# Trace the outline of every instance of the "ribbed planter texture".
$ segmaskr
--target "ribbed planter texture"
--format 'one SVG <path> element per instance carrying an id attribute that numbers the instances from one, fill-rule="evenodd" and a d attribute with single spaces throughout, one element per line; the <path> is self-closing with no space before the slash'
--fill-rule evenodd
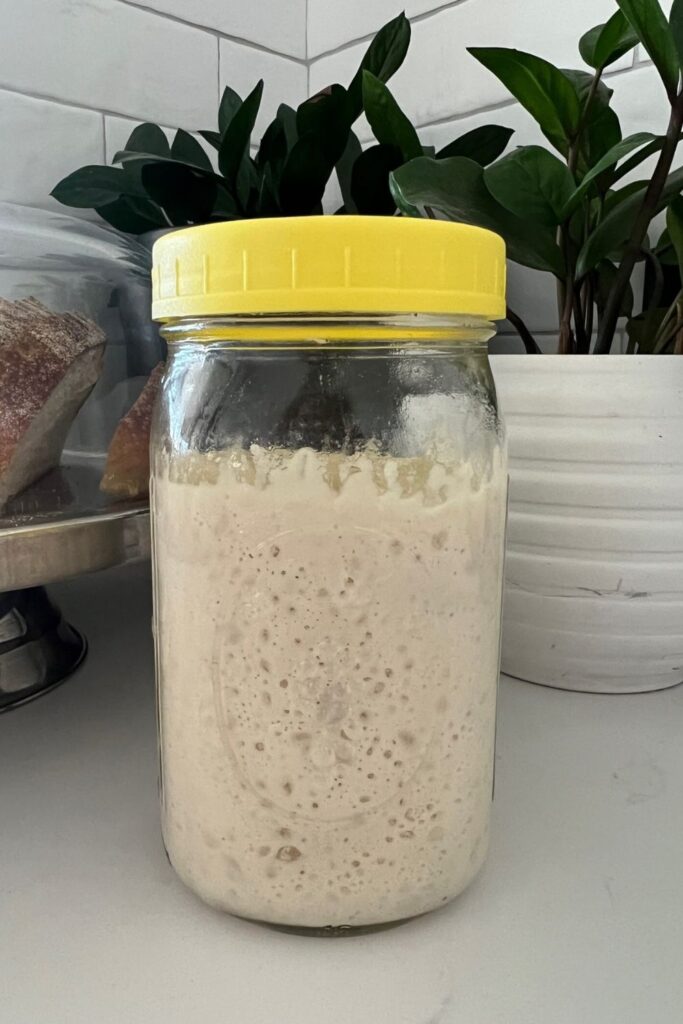
<path id="1" fill-rule="evenodd" d="M 510 496 L 502 656 L 502 671 L 515 677 L 564 689 L 612 693 L 640 692 L 673 686 L 683 681 L 683 356 L 548 356 L 499 355 L 491 360 L 500 402 L 508 429 L 510 461 Z"/>

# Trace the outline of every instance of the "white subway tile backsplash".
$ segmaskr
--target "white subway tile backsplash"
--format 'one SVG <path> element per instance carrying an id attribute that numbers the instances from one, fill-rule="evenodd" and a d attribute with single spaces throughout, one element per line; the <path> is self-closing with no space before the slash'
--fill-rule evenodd
<path id="1" fill-rule="evenodd" d="M 166 122 L 176 122 L 187 128 L 195 128 L 212 115 L 216 104 L 218 45 L 214 36 L 115 0 L 23 0 L 11 4 L 11 17 L 5 16 L 0 41 L 0 86 L 103 110 Z"/>
<path id="2" fill-rule="evenodd" d="M 384 24 L 393 18 L 403 9 L 410 19 L 448 6 L 453 6 L 468 0 L 407 0 L 403 5 L 394 0 L 344 0 L 343 19 L 339 17 L 339 0 L 309 0 L 308 19 L 308 55 L 309 59 L 352 41 L 374 33 Z"/>
<path id="3" fill-rule="evenodd" d="M 306 55 L 306 0 L 289 0 L 285 3 L 277 0 L 177 0 L 128 0 L 128 2 L 162 13 L 168 14 L 193 24 L 214 30 L 222 34 L 250 41 L 275 51 L 303 59 Z"/>
<path id="4" fill-rule="evenodd" d="M 102 117 L 98 112 L 79 109 L 0 90 L 0 200 L 42 207 L 62 207 L 49 197 L 49 193 L 63 176 L 83 164 L 101 163 L 103 155 L 103 132 Z"/>
<path id="5" fill-rule="evenodd" d="M 558 319 L 556 281 L 553 275 L 533 270 L 508 262 L 507 296 L 509 305 L 513 311 L 520 315 L 532 333 L 555 333 L 558 328 Z M 507 322 L 504 326 L 504 333 L 514 333 L 514 329 Z"/>
<path id="6" fill-rule="evenodd" d="M 614 90 L 612 105 L 620 119 L 624 135 L 642 131 L 649 131 L 662 135 L 666 130 L 669 114 L 669 105 L 664 88 L 654 65 L 648 64 L 634 68 L 627 73 L 616 76 L 608 82 Z"/>
<path id="7" fill-rule="evenodd" d="M 254 137 L 258 139 L 282 101 L 295 107 L 306 97 L 307 81 L 307 71 L 304 65 L 274 54 L 251 51 L 240 45 L 227 40 L 220 40 L 220 90 L 227 84 L 244 97 L 251 91 L 261 77 L 265 80 L 264 94 L 255 130 Z M 215 128 L 216 106 L 208 123 L 195 126 Z"/>
<path id="8" fill-rule="evenodd" d="M 391 88 L 402 107 L 418 125 L 496 104 L 508 99 L 509 95 L 497 79 L 465 51 L 468 45 L 516 47 L 537 53 L 562 66 L 581 66 L 577 45 L 581 33 L 594 24 L 609 17 L 614 11 L 614 0 L 579 0 L 571 5 L 548 4 L 546 0 L 525 0 L 524 5 L 488 0 L 466 0 L 457 6 L 444 9 L 413 25 L 412 42 L 405 63 L 392 80 Z M 333 80 L 345 82 L 353 73 L 367 46 L 367 41 L 314 61 L 310 68 L 310 86 L 313 93 Z M 630 64 L 631 54 L 621 58 L 626 67 Z"/>

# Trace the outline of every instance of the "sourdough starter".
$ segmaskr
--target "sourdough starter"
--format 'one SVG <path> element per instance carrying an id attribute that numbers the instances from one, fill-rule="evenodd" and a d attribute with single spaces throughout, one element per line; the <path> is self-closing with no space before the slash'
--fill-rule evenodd
<path id="1" fill-rule="evenodd" d="M 154 492 L 163 828 L 168 855 L 180 877 L 208 903 L 246 917 L 305 927 L 375 924 L 419 914 L 449 901 L 467 885 L 482 864 L 487 848 L 491 794 L 506 480 L 498 462 L 481 475 L 471 466 L 427 458 L 393 458 L 376 454 L 332 455 L 306 449 L 293 453 L 255 448 L 216 454 L 177 456 L 157 470 Z"/>

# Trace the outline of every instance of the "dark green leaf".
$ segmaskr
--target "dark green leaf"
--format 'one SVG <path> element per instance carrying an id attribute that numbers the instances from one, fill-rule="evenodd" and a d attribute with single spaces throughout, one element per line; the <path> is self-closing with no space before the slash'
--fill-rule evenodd
<path id="1" fill-rule="evenodd" d="M 575 89 L 564 74 L 550 63 L 534 55 L 513 49 L 470 47 L 469 52 L 481 63 L 495 74 L 511 93 L 533 116 L 550 142 L 563 153 L 576 134 L 580 119 L 581 110 Z"/>
<path id="2" fill-rule="evenodd" d="M 259 168 L 270 165 L 273 173 L 278 178 L 288 150 L 285 132 L 282 122 L 276 118 L 270 124 L 263 135 L 256 158 L 256 163 Z"/>
<path id="3" fill-rule="evenodd" d="M 563 73 L 573 86 L 576 92 L 582 114 L 582 129 L 580 135 L 579 152 L 577 171 L 580 178 L 613 146 L 621 140 L 621 130 L 617 116 L 609 106 L 614 91 L 601 81 L 594 87 L 594 76 L 584 71 L 573 69 L 561 69 Z M 567 157 L 568 149 L 561 152 Z M 587 107 L 589 95 L 593 96 Z"/>
<path id="4" fill-rule="evenodd" d="M 285 133 L 288 151 L 292 149 L 298 138 L 297 128 L 296 127 L 297 115 L 295 110 L 286 104 L 282 103 L 279 106 L 275 117 L 281 122 Z"/>
<path id="5" fill-rule="evenodd" d="M 166 162 L 145 165 L 142 170 L 142 180 L 148 194 L 166 213 L 172 224 L 179 226 L 204 223 L 210 219 L 217 196 L 217 186 L 213 175 L 202 174 L 183 164 Z"/>
<path id="6" fill-rule="evenodd" d="M 227 85 L 224 89 L 219 107 L 218 116 L 218 122 L 219 134 L 222 136 L 227 129 L 233 118 L 242 105 L 242 99 L 237 92 Z"/>
<path id="7" fill-rule="evenodd" d="M 214 173 L 211 164 L 203 150 L 201 163 L 194 163 L 189 160 L 179 160 L 175 156 L 165 157 L 158 157 L 151 153 L 131 152 L 124 150 L 116 153 L 114 159 L 116 163 L 120 162 L 125 170 L 129 171 L 134 168 L 140 168 L 150 163 L 158 164 L 163 163 L 187 166 L 199 171 L 205 171 Z"/>
<path id="8" fill-rule="evenodd" d="M 126 151 L 135 151 L 149 153 L 163 157 L 170 157 L 170 146 L 165 133 L 158 125 L 151 123 L 144 123 L 137 126 L 130 135 L 124 147 Z"/>
<path id="9" fill-rule="evenodd" d="M 622 164 L 612 175 L 612 184 L 629 174 L 647 158 L 657 153 L 662 147 L 664 140 L 664 136 L 656 136 L 652 142 L 645 146 Z"/>
<path id="10" fill-rule="evenodd" d="M 278 187 L 274 175 L 272 164 L 266 164 L 264 168 L 264 172 L 260 183 L 258 197 L 258 215 L 262 217 L 273 216 L 279 216 L 280 210 L 278 196 Z"/>
<path id="11" fill-rule="evenodd" d="M 230 187 L 235 183 L 238 171 L 245 156 L 248 152 L 252 133 L 260 105 L 263 91 L 263 80 L 260 80 L 233 116 L 226 130 L 223 134 L 218 156 L 219 169 Z"/>
<path id="12" fill-rule="evenodd" d="M 371 42 L 349 87 L 352 122 L 358 117 L 362 110 L 362 98 L 363 90 L 362 79 L 364 70 L 368 70 L 383 82 L 387 82 L 402 64 L 409 46 L 411 33 L 410 24 L 403 12 L 381 28 Z"/>
<path id="13" fill-rule="evenodd" d="M 579 51 L 584 61 L 591 67 L 597 70 L 603 70 L 633 48 L 638 42 L 638 37 L 621 11 L 617 11 L 606 23 L 598 25 L 584 34 L 579 43 Z"/>
<path id="14" fill-rule="evenodd" d="M 581 183 L 570 196 L 563 212 L 565 219 L 572 213 L 595 180 L 605 171 L 616 165 L 624 156 L 652 141 L 656 138 L 652 133 L 642 132 L 628 137 L 615 145 L 586 173 Z"/>
<path id="15" fill-rule="evenodd" d="M 581 277 L 595 266 L 603 259 L 618 251 L 629 237 L 644 197 L 647 183 L 631 192 L 620 202 L 612 207 L 604 216 L 600 223 L 586 240 L 579 254 L 577 265 L 577 277 Z M 680 192 L 683 187 L 683 169 L 679 169 L 668 176 L 654 214 L 664 209 L 674 196 Z"/>
<path id="16" fill-rule="evenodd" d="M 394 172 L 391 178 L 392 192 L 399 208 L 410 212 L 413 207 L 431 207 L 440 211 L 451 220 L 488 228 L 502 235 L 507 244 L 509 257 L 520 264 L 562 276 L 564 272 L 563 261 L 553 231 L 515 216 L 498 203 L 486 188 L 483 169 L 473 161 L 462 156 L 438 161 L 423 157 L 409 162 Z"/>
<path id="17" fill-rule="evenodd" d="M 574 69 L 562 68 L 562 73 L 572 84 L 578 97 L 581 110 L 585 107 L 589 93 L 593 92 L 592 104 L 596 107 L 608 107 L 615 92 L 608 86 L 604 80 L 600 80 L 594 87 L 594 75 L 581 69 Z"/>
<path id="18" fill-rule="evenodd" d="M 603 215 L 604 216 L 626 201 L 633 195 L 639 191 L 643 192 L 647 186 L 647 181 L 641 179 L 630 183 L 617 190 L 610 190 L 606 193 L 604 202 Z"/>
<path id="19" fill-rule="evenodd" d="M 218 150 L 220 149 L 221 137 L 220 133 L 212 130 L 199 130 L 198 134 L 208 142 L 214 149 Z"/>
<path id="20" fill-rule="evenodd" d="M 666 223 L 669 236 L 677 257 L 682 279 L 683 281 L 683 198 L 679 194 L 670 204 L 666 212 Z"/>
<path id="21" fill-rule="evenodd" d="M 284 166 L 280 183 L 280 205 L 284 215 L 309 215 L 319 208 L 331 170 L 330 162 L 320 149 L 314 137 L 307 136 L 297 141 L 288 156 Z"/>
<path id="22" fill-rule="evenodd" d="M 504 151 L 514 130 L 496 125 L 484 125 L 466 133 L 443 148 L 436 155 L 438 160 L 458 156 L 463 156 L 473 160 L 484 167 L 496 160 Z"/>
<path id="23" fill-rule="evenodd" d="M 602 79 L 595 87 L 593 74 L 577 69 L 561 69 L 563 74 L 573 86 L 578 99 L 583 125 L 586 121 L 600 116 L 600 112 L 609 108 L 613 95 L 613 91 Z M 590 105 L 586 108 L 590 96 L 591 98 Z"/>
<path id="24" fill-rule="evenodd" d="M 576 93 L 581 111 L 582 129 L 583 136 L 593 123 L 600 125 L 605 115 L 609 115 L 617 121 L 617 130 L 616 137 L 604 148 L 603 152 L 622 137 L 616 116 L 609 108 L 614 91 L 601 79 L 596 86 L 594 82 L 594 75 L 579 69 L 562 69 L 562 73 L 571 83 Z M 584 140 L 584 149 L 587 154 L 588 149 Z"/>
<path id="25" fill-rule="evenodd" d="M 665 86 L 668 95 L 672 97 L 677 93 L 680 68 L 678 56 L 673 36 L 658 0 L 617 0 L 618 5 L 651 58 L 656 67 Z"/>
<path id="26" fill-rule="evenodd" d="M 392 215 L 396 208 L 389 186 L 390 173 L 404 162 L 400 147 L 390 144 L 381 143 L 365 150 L 353 165 L 351 180 L 351 193 L 354 205 L 359 214 L 372 215 Z"/>
<path id="27" fill-rule="evenodd" d="M 240 209 L 234 196 L 229 192 L 222 179 L 216 180 L 217 193 L 210 220 L 225 220 L 242 219 L 244 212 Z"/>
<path id="28" fill-rule="evenodd" d="M 583 132 L 580 146 L 579 173 L 584 174 L 611 148 L 621 140 L 622 136 L 621 127 L 616 113 L 609 107 L 595 109 L 588 119 Z"/>
<path id="29" fill-rule="evenodd" d="M 368 70 L 364 70 L 362 79 L 363 91 L 363 106 L 370 126 L 378 142 L 383 145 L 394 146 L 400 149 L 405 160 L 422 155 L 422 148 L 414 127 L 397 103 L 387 86 Z"/>
<path id="30" fill-rule="evenodd" d="M 315 140 L 317 147 L 325 156 L 330 166 L 330 172 L 344 151 L 347 141 L 351 123 L 350 100 L 347 92 L 341 85 L 334 85 L 299 105 L 296 116 L 296 125 L 299 138 L 309 136 Z"/>
<path id="31" fill-rule="evenodd" d="M 146 198 L 144 189 L 130 181 L 122 168 L 93 165 L 87 165 L 73 172 L 61 180 L 50 194 L 64 205 L 76 208 L 96 208 L 116 201 L 123 194 L 127 193 L 142 198 Z"/>
<path id="32" fill-rule="evenodd" d="M 595 299 L 599 314 L 603 312 L 617 274 L 617 267 L 611 261 L 603 260 L 595 269 Z M 633 290 L 629 284 L 623 295 L 619 312 L 619 316 L 631 316 L 634 300 Z"/>
<path id="33" fill-rule="evenodd" d="M 249 155 L 245 155 L 237 173 L 235 185 L 235 195 L 241 208 L 247 216 L 253 216 L 259 193 L 261 180 L 257 167 Z"/>
<path id="34" fill-rule="evenodd" d="M 153 230 L 168 227 L 168 222 L 160 208 L 150 200 L 144 200 L 128 196 L 122 196 L 112 202 L 96 207 L 96 211 L 105 221 L 118 230 L 136 235 Z"/>
<path id="35" fill-rule="evenodd" d="M 345 212 L 352 214 L 358 212 L 351 194 L 351 179 L 353 167 L 362 152 L 361 144 L 354 132 L 350 130 L 348 135 L 346 147 L 335 167 L 344 204 Z"/>
<path id="36" fill-rule="evenodd" d="M 661 264 L 665 266 L 674 266 L 678 267 L 678 259 L 667 228 L 665 228 L 662 232 L 656 245 L 654 251 Z"/>
<path id="37" fill-rule="evenodd" d="M 664 228 L 654 248 L 654 252 L 659 256 L 663 252 L 671 248 L 672 244 L 671 238 L 669 234 L 668 229 Z"/>
<path id="38" fill-rule="evenodd" d="M 172 158 L 181 162 L 210 171 L 214 171 L 210 159 L 202 147 L 192 135 L 180 128 L 176 133 L 175 137 L 171 146 L 171 154 Z"/>
<path id="39" fill-rule="evenodd" d="M 670 30 L 678 57 L 679 63 L 683 68 L 683 0 L 673 0 L 669 20 Z"/>
<path id="40" fill-rule="evenodd" d="M 575 185 L 571 174 L 566 165 L 549 151 L 539 146 L 528 146 L 519 148 L 489 166 L 484 172 L 484 181 L 489 191 L 496 200 L 509 211 L 521 218 L 544 225 L 549 228 L 556 228 L 565 219 L 562 214 Z"/>

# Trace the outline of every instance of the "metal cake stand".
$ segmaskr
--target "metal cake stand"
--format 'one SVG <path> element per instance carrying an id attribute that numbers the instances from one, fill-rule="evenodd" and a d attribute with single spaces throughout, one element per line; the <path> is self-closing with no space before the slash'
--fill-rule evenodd
<path id="1" fill-rule="evenodd" d="M 12 500 L 0 514 L 0 711 L 25 703 L 65 680 L 82 662 L 87 646 L 85 638 L 64 618 L 45 590 L 46 585 L 85 573 L 148 558 L 150 551 L 149 507 L 147 502 L 114 502 L 99 490 L 102 465 L 96 460 L 64 466 L 49 473 Z"/>

